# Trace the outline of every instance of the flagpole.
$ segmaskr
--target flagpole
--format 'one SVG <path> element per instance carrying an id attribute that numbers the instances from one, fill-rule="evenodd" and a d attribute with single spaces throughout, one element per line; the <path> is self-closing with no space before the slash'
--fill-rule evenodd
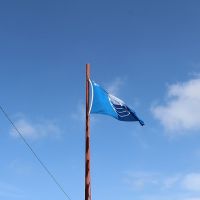
<path id="1" fill-rule="evenodd" d="M 91 200 L 91 185 L 90 168 L 90 122 L 89 105 L 89 95 L 90 97 L 89 91 L 90 69 L 90 64 L 86 64 L 86 128 L 85 151 L 85 200 Z"/>

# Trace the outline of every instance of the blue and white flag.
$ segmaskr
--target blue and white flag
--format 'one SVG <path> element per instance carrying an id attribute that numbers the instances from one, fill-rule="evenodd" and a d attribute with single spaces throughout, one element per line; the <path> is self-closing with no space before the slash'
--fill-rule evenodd
<path id="1" fill-rule="evenodd" d="M 132 110 L 120 99 L 111 94 L 110 94 L 100 86 L 93 81 L 90 80 L 92 91 L 91 105 L 90 109 L 90 113 L 96 113 L 108 115 L 113 117 L 121 121 L 139 121 L 139 122 L 143 127 L 144 123 L 141 119 L 140 120 L 134 111 Z"/>

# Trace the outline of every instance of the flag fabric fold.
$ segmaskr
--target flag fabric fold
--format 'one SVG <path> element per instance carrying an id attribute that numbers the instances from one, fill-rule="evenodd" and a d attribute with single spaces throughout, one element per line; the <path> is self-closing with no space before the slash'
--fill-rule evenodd
<path id="1" fill-rule="evenodd" d="M 138 116 L 137 116 L 135 112 L 131 109 L 120 99 L 109 93 L 96 83 L 95 82 L 90 80 L 91 87 L 92 91 L 91 103 L 90 110 L 91 115 L 92 113 L 103 114 L 111 116 L 121 121 L 138 121 L 143 127 L 144 123 Z"/>

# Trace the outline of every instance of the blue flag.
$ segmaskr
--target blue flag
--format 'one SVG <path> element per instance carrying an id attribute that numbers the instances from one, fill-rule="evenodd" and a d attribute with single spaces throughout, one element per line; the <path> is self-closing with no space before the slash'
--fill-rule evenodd
<path id="1" fill-rule="evenodd" d="M 131 109 L 120 99 L 111 94 L 110 94 L 100 86 L 93 81 L 90 81 L 92 90 L 92 95 L 91 102 L 90 113 L 96 113 L 108 115 L 113 117 L 121 121 L 139 121 L 139 122 L 143 127 L 144 123 L 140 118 L 139 120 L 139 118 L 133 110 Z"/>

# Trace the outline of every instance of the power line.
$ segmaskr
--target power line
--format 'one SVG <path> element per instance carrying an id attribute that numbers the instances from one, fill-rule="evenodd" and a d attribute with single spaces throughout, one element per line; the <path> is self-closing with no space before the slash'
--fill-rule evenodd
<path id="1" fill-rule="evenodd" d="M 69 196 L 65 191 L 61 185 L 57 180 L 55 177 L 50 171 L 40 158 L 38 156 L 30 145 L 26 140 L 22 133 L 19 130 L 9 116 L 0 104 L 0 110 L 1 110 L 3 114 L 11 124 L 25 144 L 29 149 L 34 156 L 43 168 L 51 178 L 57 186 L 63 193 L 68 200 L 72 200 Z"/>

